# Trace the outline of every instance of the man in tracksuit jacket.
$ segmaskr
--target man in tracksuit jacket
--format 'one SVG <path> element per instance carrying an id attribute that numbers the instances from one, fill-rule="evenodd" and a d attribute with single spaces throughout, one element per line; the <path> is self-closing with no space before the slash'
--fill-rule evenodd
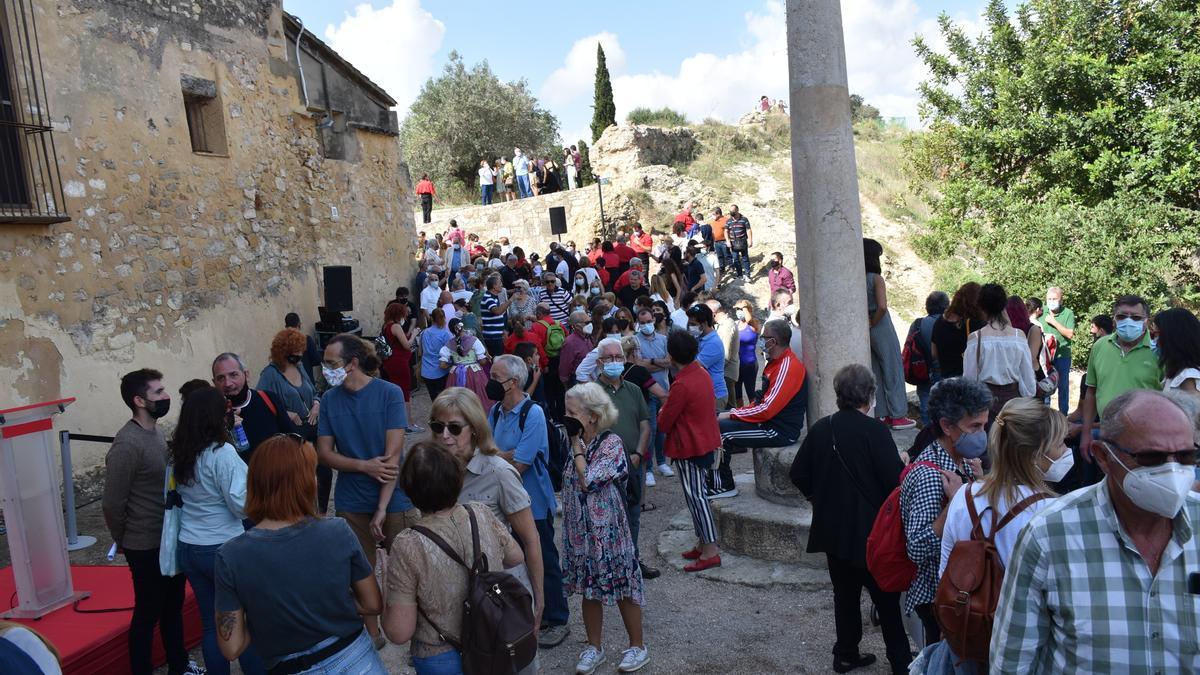
<path id="1" fill-rule="evenodd" d="M 762 395 L 753 404 L 730 410 L 717 416 L 724 449 L 719 468 L 711 473 L 712 481 L 707 494 L 710 499 L 737 496 L 730 464 L 731 452 L 744 452 L 745 448 L 789 446 L 797 442 L 804 424 L 807 406 L 806 373 L 804 365 L 790 348 L 791 328 L 784 320 L 770 320 L 762 329 L 758 347 L 766 354 L 768 361 L 763 373 L 765 382 Z"/>

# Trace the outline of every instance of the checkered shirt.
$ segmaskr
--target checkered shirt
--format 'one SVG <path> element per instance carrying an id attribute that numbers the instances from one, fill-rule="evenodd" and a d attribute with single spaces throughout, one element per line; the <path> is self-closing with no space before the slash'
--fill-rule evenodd
<path id="1" fill-rule="evenodd" d="M 928 467 L 919 466 L 911 469 L 901 486 L 900 499 L 900 510 L 906 538 L 907 555 L 918 567 L 917 575 L 907 593 L 904 609 L 906 613 L 911 613 L 916 606 L 932 602 L 937 586 L 941 552 L 941 542 L 931 526 L 941 512 L 946 501 L 940 473 Z M 959 466 L 946 450 L 935 440 L 913 460 L 930 462 L 948 471 L 955 471 L 966 483 L 975 479 L 973 473 L 965 461 Z"/>
<path id="2" fill-rule="evenodd" d="M 1011 556 L 995 618 L 990 649 L 992 675 L 1051 673 L 1200 673 L 1200 597 L 1187 593 L 1187 575 L 1200 570 L 1200 541 L 1194 538 L 1192 525 L 1200 515 L 1200 501 L 1193 492 L 1173 522 L 1173 534 L 1163 553 L 1157 575 L 1153 575 L 1117 518 L 1111 502 L 1107 481 L 1066 495 L 1037 514 L 1021 533 Z"/>

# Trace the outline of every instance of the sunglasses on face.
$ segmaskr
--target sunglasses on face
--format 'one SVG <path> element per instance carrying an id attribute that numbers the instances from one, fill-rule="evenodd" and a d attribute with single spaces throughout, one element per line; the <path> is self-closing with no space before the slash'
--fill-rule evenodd
<path id="1" fill-rule="evenodd" d="M 1132 458 L 1140 467 L 1149 467 L 1160 466 L 1172 459 L 1182 465 L 1195 465 L 1197 460 L 1197 454 L 1200 450 L 1200 446 L 1194 446 L 1189 449 L 1174 451 L 1144 451 L 1134 452 L 1106 439 L 1105 443 L 1109 446 Z"/>
<path id="2" fill-rule="evenodd" d="M 468 425 L 456 423 L 446 423 L 430 420 L 429 427 L 435 435 L 441 435 L 447 428 L 453 436 L 457 436 L 467 429 Z"/>

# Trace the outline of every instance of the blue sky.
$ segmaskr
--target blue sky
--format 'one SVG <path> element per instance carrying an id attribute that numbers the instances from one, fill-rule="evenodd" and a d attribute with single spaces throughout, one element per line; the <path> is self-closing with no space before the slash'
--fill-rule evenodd
<path id="1" fill-rule="evenodd" d="M 397 98 L 402 116 L 426 79 L 440 72 L 450 50 L 457 50 L 468 64 L 486 59 L 502 80 L 526 79 L 543 104 L 558 116 L 564 140 L 585 135 L 590 120 L 596 42 L 604 44 L 613 78 L 619 118 L 634 107 L 670 105 L 696 120 L 711 116 L 731 122 L 763 93 L 773 98 L 788 98 L 783 0 L 750 0 L 746 2 L 615 0 L 598 3 L 573 1 L 532 5 L 461 0 L 284 0 L 284 9 L 300 17 L 304 24 Z M 851 90 L 880 108 L 885 116 L 905 118 L 910 125 L 917 125 L 916 86 L 925 75 L 908 42 L 919 32 L 937 42 L 935 19 L 943 11 L 968 24 L 968 32 L 973 33 L 985 0 L 842 0 Z"/>

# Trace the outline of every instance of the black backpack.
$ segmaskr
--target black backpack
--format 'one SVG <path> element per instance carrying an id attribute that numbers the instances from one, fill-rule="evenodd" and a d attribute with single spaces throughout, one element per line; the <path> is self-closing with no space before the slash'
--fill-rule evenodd
<path id="1" fill-rule="evenodd" d="M 435 630 L 441 639 L 461 652 L 464 673 L 468 675 L 497 675 L 514 673 L 529 665 L 535 658 L 537 649 L 532 594 L 512 575 L 502 571 L 487 571 L 488 562 L 481 549 L 476 515 L 470 507 L 465 507 L 470 519 L 474 557 L 470 566 L 441 537 L 423 526 L 413 525 L 412 529 L 432 541 L 449 557 L 468 571 L 467 595 L 464 603 L 462 623 L 458 639 L 449 636 L 418 607 L 420 614 Z"/>
<path id="2" fill-rule="evenodd" d="M 563 473 L 567 464 L 567 460 L 569 453 L 569 442 L 565 429 L 562 425 L 552 421 L 543 408 L 546 421 L 548 443 L 547 448 L 548 458 L 539 453 L 535 456 L 534 469 L 540 472 L 544 471 L 548 473 L 551 481 L 553 490 L 559 493 L 562 489 Z M 532 399 L 527 399 L 522 405 L 519 411 L 518 423 L 520 431 L 524 431 L 526 420 L 532 406 L 536 404 Z M 489 415 L 491 426 L 494 430 L 498 422 L 502 403 L 497 402 L 493 406 Z"/>

